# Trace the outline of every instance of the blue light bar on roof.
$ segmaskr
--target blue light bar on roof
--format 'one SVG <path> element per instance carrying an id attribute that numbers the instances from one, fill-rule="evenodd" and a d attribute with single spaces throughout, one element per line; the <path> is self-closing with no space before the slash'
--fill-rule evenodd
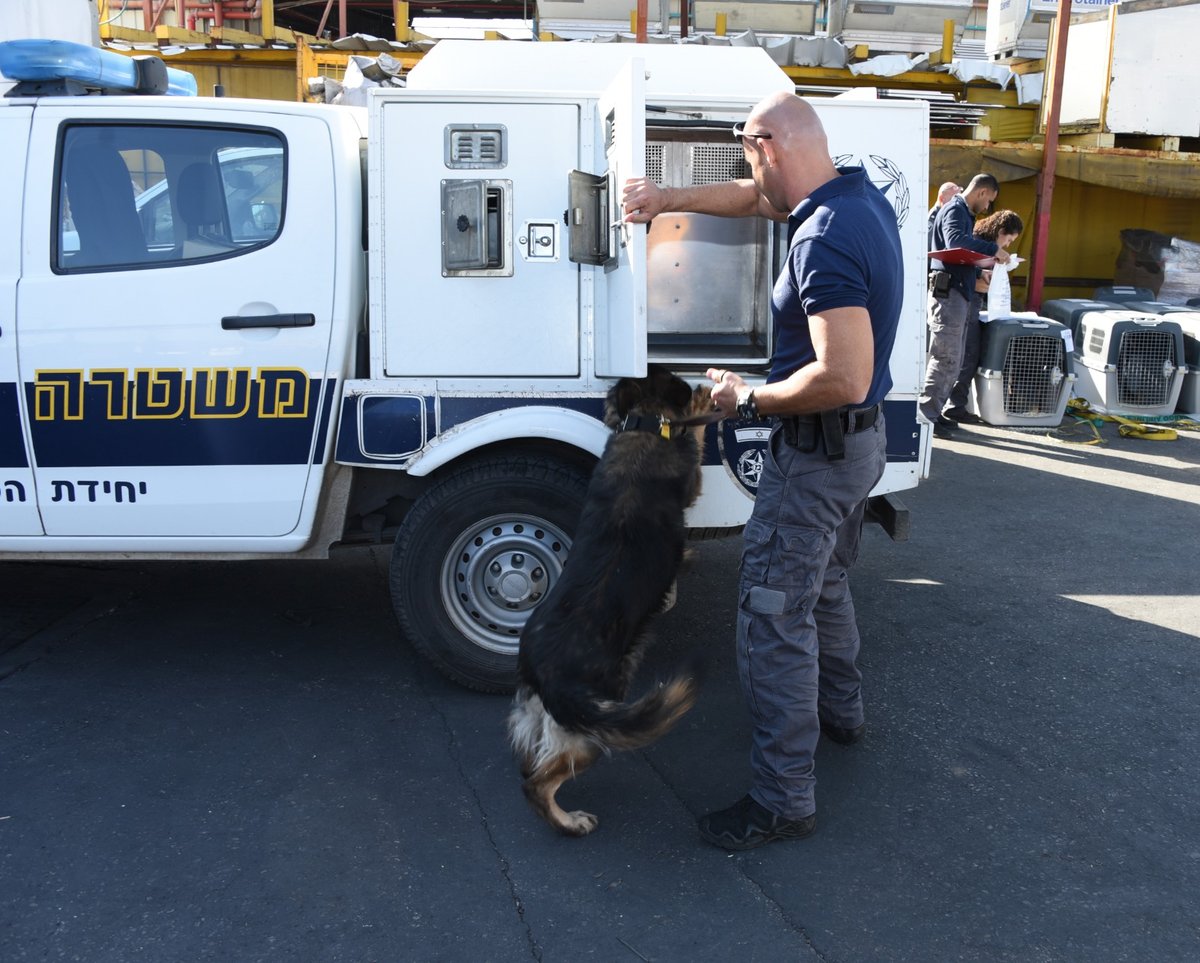
<path id="1" fill-rule="evenodd" d="M 158 57 L 128 57 L 121 54 L 67 41 L 30 39 L 0 42 L 0 72 L 9 79 L 28 84 L 72 83 L 89 90 L 99 90 L 112 93 L 158 93 L 183 96 L 195 96 L 197 92 L 196 80 L 191 74 L 179 69 L 165 67 Z"/>

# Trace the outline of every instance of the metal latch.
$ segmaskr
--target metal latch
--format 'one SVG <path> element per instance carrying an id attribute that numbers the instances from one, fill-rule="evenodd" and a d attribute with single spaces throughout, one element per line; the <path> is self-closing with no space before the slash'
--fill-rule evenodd
<path id="1" fill-rule="evenodd" d="M 524 223 L 519 243 L 523 258 L 527 261 L 555 261 L 559 260 L 558 225 L 553 219 L 545 221 L 529 221 Z"/>

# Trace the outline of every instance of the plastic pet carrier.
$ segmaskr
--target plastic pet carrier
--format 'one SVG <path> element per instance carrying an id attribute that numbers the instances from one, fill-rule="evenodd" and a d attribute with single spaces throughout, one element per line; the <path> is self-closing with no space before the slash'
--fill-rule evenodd
<path id="1" fill-rule="evenodd" d="M 1072 334 L 1073 338 L 1077 337 L 1080 320 L 1088 313 L 1112 311 L 1119 306 L 1114 302 L 1089 299 L 1080 299 L 1070 298 L 1048 300 L 1043 303 L 1039 313 L 1043 317 L 1063 324 Z"/>
<path id="2" fill-rule="evenodd" d="M 980 361 L 974 380 L 978 412 L 985 422 L 992 425 L 1054 426 L 1061 422 L 1076 378 L 1063 324 L 1044 317 L 1009 317 L 986 323 L 982 327 Z"/>
<path id="3" fill-rule="evenodd" d="M 1182 328 L 1174 319 L 1175 315 L 1159 316 L 1115 310 L 1107 312 L 1089 312 L 1081 317 L 1075 347 L 1076 392 L 1098 409 L 1117 414 L 1152 416 L 1173 414 L 1179 398 L 1186 369 Z"/>
<path id="4" fill-rule="evenodd" d="M 1094 300 L 1110 302 L 1145 301 L 1153 301 L 1156 293 L 1151 289 L 1146 287 L 1125 285 L 1115 285 L 1099 287 L 1095 289 L 1093 296 Z"/>
<path id="5" fill-rule="evenodd" d="M 1147 314 L 1162 315 L 1193 311 L 1196 309 L 1154 300 L 1129 300 L 1114 304 L 1119 309 Z"/>
<path id="6" fill-rule="evenodd" d="M 1169 315 L 1169 321 L 1180 325 L 1182 331 L 1184 358 L 1187 369 L 1176 408 L 1177 412 L 1195 415 L 1200 414 L 1200 308 L 1185 312 L 1174 312 Z"/>

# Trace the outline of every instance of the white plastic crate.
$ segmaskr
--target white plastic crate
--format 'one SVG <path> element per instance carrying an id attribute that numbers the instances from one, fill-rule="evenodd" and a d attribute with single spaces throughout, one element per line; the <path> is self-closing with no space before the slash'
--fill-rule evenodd
<path id="1" fill-rule="evenodd" d="M 1176 408 L 1177 412 L 1195 415 L 1200 414 L 1200 310 L 1183 312 L 1174 312 L 1169 315 L 1170 320 L 1180 325 L 1182 331 L 1184 344 L 1184 359 L 1187 367 Z"/>
<path id="2" fill-rule="evenodd" d="M 1089 312 L 1080 319 L 1075 347 L 1074 362 L 1077 377 L 1076 394 L 1088 401 L 1095 409 L 1115 414 L 1153 416 L 1174 413 L 1186 372 L 1182 330 L 1174 314 L 1165 316 L 1119 311 Z"/>
<path id="3" fill-rule="evenodd" d="M 990 425 L 1054 426 L 1061 422 L 1075 380 L 1069 346 L 1069 333 L 1063 324 L 1047 318 L 1027 315 L 1002 318 L 983 325 L 979 367 L 974 378 L 975 395 L 980 417 Z"/>

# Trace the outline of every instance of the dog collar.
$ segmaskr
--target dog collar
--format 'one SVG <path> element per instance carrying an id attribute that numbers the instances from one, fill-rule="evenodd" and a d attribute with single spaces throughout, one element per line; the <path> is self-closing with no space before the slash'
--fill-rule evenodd
<path id="1" fill-rule="evenodd" d="M 670 420 L 658 415 L 640 415 L 631 413 L 626 415 L 618 429 L 619 432 L 632 431 L 640 431 L 655 434 L 668 441 L 684 433 L 686 426 L 682 425 L 674 425 Z"/>

